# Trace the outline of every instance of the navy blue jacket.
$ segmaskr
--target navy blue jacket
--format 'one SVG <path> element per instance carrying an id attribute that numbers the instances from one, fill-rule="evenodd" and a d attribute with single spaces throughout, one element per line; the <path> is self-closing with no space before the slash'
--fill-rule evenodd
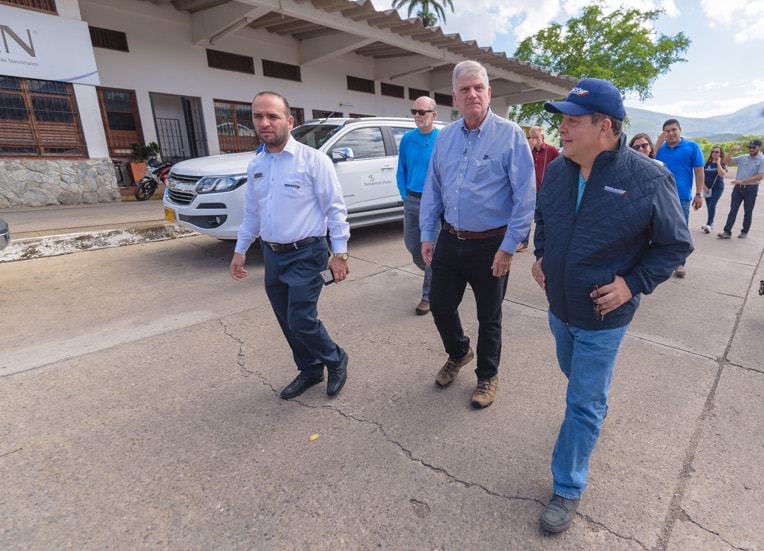
<path id="1" fill-rule="evenodd" d="M 638 306 L 641 294 L 649 294 L 674 271 L 693 250 L 691 238 L 679 201 L 673 176 L 664 166 L 626 146 L 626 136 L 622 135 L 618 149 L 601 152 L 596 159 L 583 193 L 578 212 L 575 213 L 580 166 L 561 155 L 548 166 L 537 200 L 534 241 L 536 259 L 541 258 L 546 281 L 546 292 L 552 313 L 562 321 L 576 327 L 589 330 L 622 327 L 630 322 Z M 617 274 L 623 277 L 633 295 L 632 299 L 607 315 L 601 322 L 597 319 L 589 296 L 595 285 L 602 286 L 613 282 Z"/>

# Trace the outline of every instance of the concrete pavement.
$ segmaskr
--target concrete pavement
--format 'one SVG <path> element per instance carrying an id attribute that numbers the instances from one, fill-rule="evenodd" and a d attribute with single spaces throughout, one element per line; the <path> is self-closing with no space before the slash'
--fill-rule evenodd
<path id="1" fill-rule="evenodd" d="M 0 255 L 0 262 L 30 259 L 109 247 L 176 238 L 194 233 L 165 221 L 162 202 L 158 198 L 142 202 L 126 201 L 104 204 L 12 209 L 0 210 L 0 216 L 11 228 L 12 242 Z"/>
<path id="2" fill-rule="evenodd" d="M 94 548 L 235 549 L 667 549 L 764 549 L 762 494 L 764 490 L 764 298 L 756 294 L 763 278 L 764 218 L 758 210 L 749 239 L 720 240 L 699 230 L 706 212 L 692 213 L 690 224 L 697 251 L 688 260 L 686 279 L 673 278 L 644 300 L 619 355 L 610 400 L 610 412 L 591 464 L 589 485 L 570 531 L 554 538 L 538 533 L 538 517 L 551 491 L 549 460 L 564 406 L 564 380 L 556 365 L 543 294 L 530 278 L 531 253 L 516 254 L 504 309 L 504 349 L 497 402 L 485 411 L 472 411 L 468 399 L 476 381 L 469 365 L 449 389 L 436 389 L 432 379 L 445 358 L 431 318 L 412 315 L 422 277 L 407 257 L 396 225 L 353 232 L 350 280 L 323 293 L 320 316 L 351 357 L 348 385 L 336 400 L 327 399 L 322 384 L 292 402 L 276 397 L 293 373 L 291 358 L 262 291 L 261 270 L 255 254 L 246 287 L 221 282 L 221 294 L 236 293 L 249 309 L 13 375 L 2 377 L 2 357 L 18 347 L 15 341 L 0 341 L 0 549 Z M 118 216 L 138 217 L 134 203 L 91 208 L 111 218 L 86 227 L 111 225 Z M 461 312 L 467 333 L 476 337 L 474 304 L 468 292 Z M 729 206 L 729 190 L 720 204 L 715 228 L 719 231 Z M 85 214 L 71 219 L 79 230 Z M 23 227 L 5 211 L 0 216 Z M 179 295 L 176 308 L 189 307 Z"/>

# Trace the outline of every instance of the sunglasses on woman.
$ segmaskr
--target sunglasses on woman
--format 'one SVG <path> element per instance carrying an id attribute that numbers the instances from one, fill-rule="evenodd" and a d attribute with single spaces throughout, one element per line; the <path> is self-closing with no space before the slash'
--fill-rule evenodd
<path id="1" fill-rule="evenodd" d="M 634 144 L 633 147 L 633 148 L 638 150 L 641 149 L 647 149 L 649 148 L 649 144 L 647 143 L 642 143 L 638 144 Z"/>

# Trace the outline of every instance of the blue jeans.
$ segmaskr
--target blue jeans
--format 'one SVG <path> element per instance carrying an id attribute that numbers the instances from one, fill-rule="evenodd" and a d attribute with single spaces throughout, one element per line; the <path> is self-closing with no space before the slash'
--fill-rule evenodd
<path id="1" fill-rule="evenodd" d="M 734 186 L 732 191 L 730 211 L 723 231 L 731 235 L 733 225 L 734 225 L 739 208 L 742 202 L 744 209 L 743 223 L 741 233 L 747 234 L 750 229 L 754 207 L 756 200 L 758 189 L 758 185 L 744 187 Z"/>
<path id="2" fill-rule="evenodd" d="M 426 265 L 421 255 L 421 234 L 419 224 L 420 198 L 409 195 L 404 200 L 404 242 L 407 249 L 410 253 L 413 261 L 417 267 L 424 271 L 424 279 L 422 289 L 422 299 L 429 301 L 432 277 L 432 271 L 431 267 Z M 435 236 L 436 242 L 439 229 Z"/>
<path id="3" fill-rule="evenodd" d="M 684 200 L 680 199 L 680 205 L 682 209 L 684 216 L 686 224 L 689 225 L 689 221 L 690 209 L 692 204 L 692 200 Z M 681 266 L 685 266 L 686 260 L 681 263 Z"/>
<path id="4" fill-rule="evenodd" d="M 723 181 L 720 181 L 711 188 L 711 196 L 706 199 L 708 214 L 706 226 L 712 226 L 714 221 L 716 210 L 716 206 L 723 193 L 724 189 Z"/>
<path id="5" fill-rule="evenodd" d="M 578 499 L 585 489 L 590 458 L 600 434 L 603 419 L 608 409 L 608 393 L 618 350 L 629 325 L 620 328 L 601 330 L 585 330 L 566 325 L 549 311 L 549 325 L 556 342 L 556 351 L 560 369 L 568 380 L 565 415 L 552 456 L 553 493 L 568 499 Z"/>
<path id="6" fill-rule="evenodd" d="M 318 318 L 317 305 L 323 283 L 320 272 L 326 269 L 329 255 L 326 239 L 320 238 L 317 242 L 298 250 L 281 253 L 274 252 L 267 246 L 263 244 L 265 290 L 277 319 L 291 349 L 295 363 L 303 375 L 310 377 L 323 376 L 325 365 L 331 370 L 341 365 L 345 351 L 332 341 L 322 323 Z"/>
<path id="7" fill-rule="evenodd" d="M 467 354 L 470 346 L 470 339 L 464 334 L 458 310 L 467 285 L 471 286 L 475 298 L 478 322 L 477 365 L 475 372 L 479 380 L 490 379 L 498 373 L 502 342 L 501 328 L 502 322 L 502 305 L 507 289 L 508 276 L 494 277 L 491 268 L 495 254 L 503 240 L 503 236 L 472 240 L 461 240 L 447 231 L 441 231 L 432 261 L 433 277 L 431 293 L 431 312 L 447 353 L 451 358 L 461 358 Z"/>

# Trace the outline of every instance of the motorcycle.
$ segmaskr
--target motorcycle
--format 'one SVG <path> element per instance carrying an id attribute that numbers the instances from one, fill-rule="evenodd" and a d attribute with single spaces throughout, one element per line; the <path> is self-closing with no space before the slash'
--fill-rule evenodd
<path id="1" fill-rule="evenodd" d="M 137 183 L 134 195 L 137 201 L 142 201 L 147 200 L 152 197 L 160 183 L 166 183 L 166 179 L 172 165 L 172 163 L 166 162 L 160 162 L 155 158 L 151 158 L 147 164 L 147 174 Z"/>

